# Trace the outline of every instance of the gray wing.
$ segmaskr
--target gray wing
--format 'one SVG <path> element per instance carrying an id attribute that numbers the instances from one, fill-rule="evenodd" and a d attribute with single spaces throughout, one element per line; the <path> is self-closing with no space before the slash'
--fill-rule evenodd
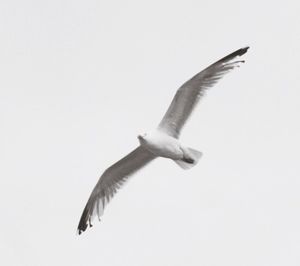
<path id="1" fill-rule="evenodd" d="M 179 137 L 180 132 L 193 110 L 199 100 L 201 96 L 203 96 L 206 90 L 214 85 L 227 73 L 231 70 L 243 63 L 245 61 L 234 60 L 238 57 L 246 53 L 249 47 L 245 47 L 238 50 L 230 54 L 218 61 L 208 67 L 196 75 L 181 86 L 178 90 L 161 122 L 158 127 L 158 129 L 163 131 L 168 134 L 174 137 Z"/>
<path id="2" fill-rule="evenodd" d="M 78 233 L 81 234 L 81 232 L 85 231 L 88 226 L 92 226 L 91 222 L 93 218 L 97 215 L 100 221 L 100 217 L 103 213 L 105 205 L 106 205 L 117 191 L 125 182 L 129 177 L 148 163 L 156 157 L 144 148 L 140 146 L 134 150 L 126 156 L 114 164 L 106 170 L 100 178 L 98 182 L 93 190 L 87 203 L 82 214 L 78 227 Z"/>

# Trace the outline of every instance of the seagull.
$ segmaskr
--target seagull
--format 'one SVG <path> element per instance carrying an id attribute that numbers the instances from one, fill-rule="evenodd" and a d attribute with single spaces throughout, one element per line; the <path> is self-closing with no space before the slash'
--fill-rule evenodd
<path id="1" fill-rule="evenodd" d="M 78 234 L 84 232 L 87 228 L 92 226 L 92 221 L 96 215 L 99 220 L 103 213 L 105 207 L 117 191 L 128 179 L 128 178 L 157 157 L 167 158 L 172 160 L 183 169 L 189 169 L 197 164 L 202 155 L 201 151 L 182 145 L 179 140 L 180 133 L 182 129 L 201 97 L 205 94 L 206 90 L 214 85 L 227 73 L 244 63 L 244 60 L 238 60 L 239 57 L 246 53 L 249 47 L 244 47 L 228 55 L 216 62 L 197 74 L 181 86 L 177 91 L 167 111 L 156 129 L 150 132 L 138 136 L 139 146 L 127 155 L 105 170 L 93 190 L 83 211 L 77 230 Z"/>

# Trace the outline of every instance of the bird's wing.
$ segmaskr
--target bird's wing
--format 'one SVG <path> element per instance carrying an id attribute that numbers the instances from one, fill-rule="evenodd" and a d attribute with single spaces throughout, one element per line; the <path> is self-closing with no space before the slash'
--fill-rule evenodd
<path id="1" fill-rule="evenodd" d="M 249 47 L 245 47 L 238 50 L 230 54 L 218 61 L 208 67 L 196 75 L 181 86 L 178 90 L 161 122 L 158 127 L 158 129 L 174 137 L 179 137 L 180 132 L 185 123 L 199 100 L 201 96 L 203 96 L 206 90 L 211 87 L 215 84 L 227 73 L 244 62 L 236 59 L 237 57 L 242 55 L 246 53 Z"/>
<path id="2" fill-rule="evenodd" d="M 140 146 L 134 150 L 126 156 L 114 164 L 106 170 L 100 178 L 98 182 L 93 190 L 87 203 L 82 214 L 78 227 L 78 233 L 81 234 L 81 232 L 85 231 L 88 226 L 92 226 L 91 222 L 93 218 L 97 215 L 99 219 L 103 212 L 105 206 L 110 200 L 120 187 L 124 184 L 128 177 L 140 169 L 156 157 L 144 148 Z"/>

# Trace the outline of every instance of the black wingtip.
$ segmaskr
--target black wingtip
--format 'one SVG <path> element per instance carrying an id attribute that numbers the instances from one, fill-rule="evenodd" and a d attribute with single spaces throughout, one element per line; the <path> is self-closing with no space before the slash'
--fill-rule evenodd
<path id="1" fill-rule="evenodd" d="M 90 228 L 94 226 L 93 225 L 90 220 L 89 221 L 84 223 L 82 222 L 80 223 L 77 229 L 78 236 L 79 235 L 81 235 L 81 233 L 85 232 L 88 227 Z M 99 220 L 100 222 L 100 219 Z"/>
<path id="2" fill-rule="evenodd" d="M 248 46 L 245 47 L 240 49 L 236 52 L 238 52 L 240 53 L 236 54 L 240 56 L 246 53 L 250 47 Z"/>
<path id="3" fill-rule="evenodd" d="M 241 56 L 247 52 L 247 51 L 250 47 L 248 45 L 247 47 L 241 48 L 232 53 L 228 55 L 216 62 L 217 63 L 229 61 L 238 56 Z"/>
<path id="4" fill-rule="evenodd" d="M 82 235 L 80 234 L 85 231 L 87 227 L 88 226 L 84 226 L 82 227 L 78 227 L 77 230 L 78 235 Z"/>
<path id="5" fill-rule="evenodd" d="M 80 234 L 84 232 L 85 230 L 86 232 L 87 227 L 88 229 L 88 224 L 83 224 L 85 225 L 79 225 L 77 229 L 77 230 L 78 235 L 82 235 Z M 92 227 L 92 224 L 90 224 L 89 227 Z"/>
<path id="6" fill-rule="evenodd" d="M 78 234 L 79 235 L 87 229 L 89 223 L 88 222 L 89 218 L 87 204 L 84 210 L 80 219 L 80 222 L 79 222 L 77 230 Z M 91 227 L 91 224 L 90 225 Z"/>

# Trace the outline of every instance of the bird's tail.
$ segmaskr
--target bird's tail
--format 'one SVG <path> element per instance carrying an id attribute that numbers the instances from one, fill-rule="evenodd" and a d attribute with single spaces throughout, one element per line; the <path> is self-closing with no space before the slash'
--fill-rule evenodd
<path id="1" fill-rule="evenodd" d="M 199 151 L 191 148 L 186 148 L 184 152 L 184 158 L 180 160 L 174 160 L 175 163 L 179 165 L 182 169 L 186 170 L 191 168 L 197 164 L 199 160 L 202 156 L 202 152 Z"/>

